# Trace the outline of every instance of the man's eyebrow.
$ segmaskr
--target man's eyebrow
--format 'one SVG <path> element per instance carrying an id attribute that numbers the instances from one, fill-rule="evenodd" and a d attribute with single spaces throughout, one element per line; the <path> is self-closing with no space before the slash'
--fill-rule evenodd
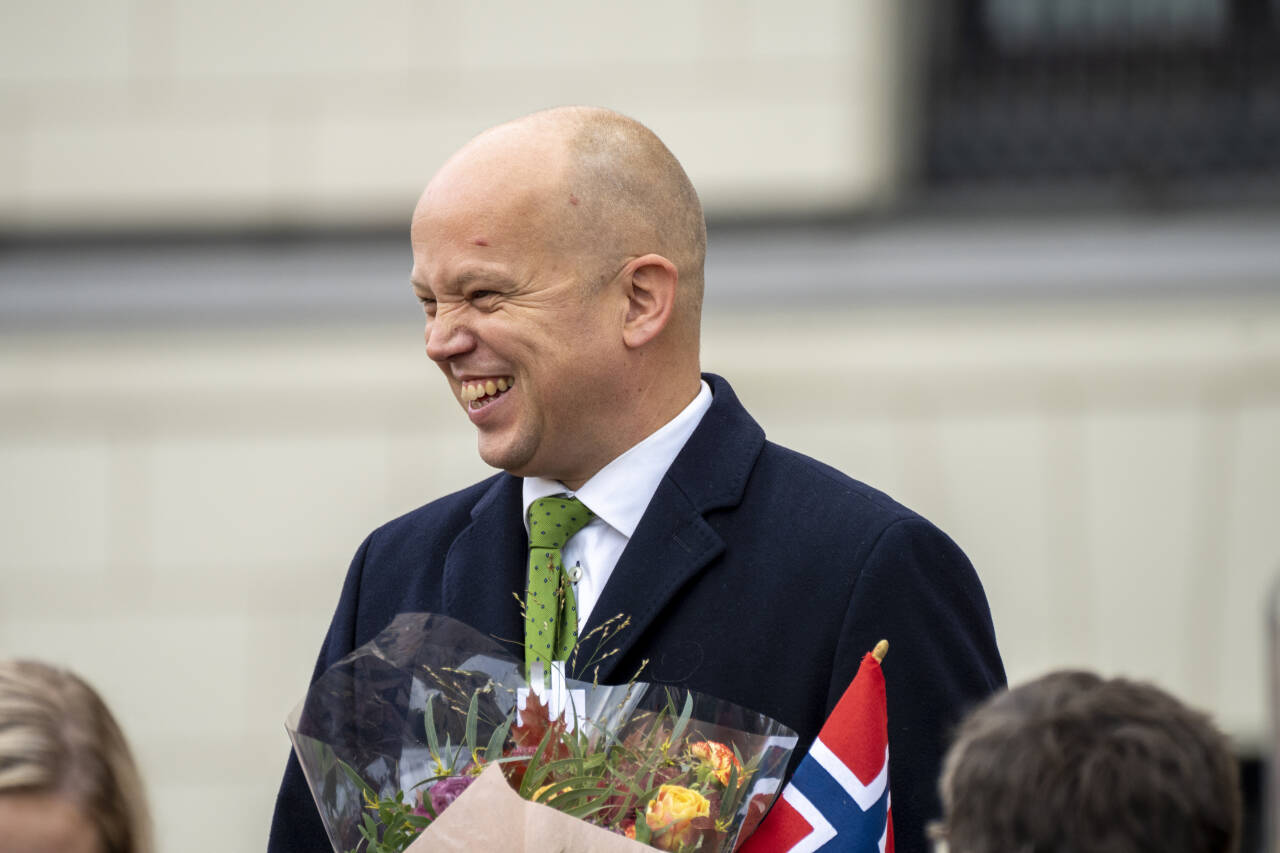
<path id="1" fill-rule="evenodd" d="M 472 283 L 477 281 L 499 283 L 510 283 L 510 279 L 504 275 L 490 271 L 484 270 L 467 270 L 459 274 L 451 283 L 460 286 Z"/>
<path id="2" fill-rule="evenodd" d="M 447 282 L 447 286 L 460 289 L 477 282 L 498 285 L 509 285 L 513 283 L 511 278 L 500 273 L 488 270 L 464 270 L 455 277 Z"/>
<path id="3" fill-rule="evenodd" d="M 489 270 L 465 270 L 443 284 L 443 289 L 459 289 L 476 282 L 481 282 L 506 285 L 513 283 L 509 277 Z M 409 280 L 412 289 L 419 292 L 433 292 L 433 288 L 424 281 L 415 278 L 411 276 Z"/>

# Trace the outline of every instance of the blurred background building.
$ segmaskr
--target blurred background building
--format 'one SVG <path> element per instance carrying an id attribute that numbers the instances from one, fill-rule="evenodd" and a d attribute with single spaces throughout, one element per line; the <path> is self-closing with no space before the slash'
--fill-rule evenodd
<path id="1" fill-rule="evenodd" d="M 282 719 L 303 693 L 350 555 L 373 526 L 489 472 L 475 455 L 473 434 L 422 351 L 419 314 L 408 287 L 407 217 L 423 184 L 448 153 L 489 124 L 563 102 L 609 105 L 651 125 L 679 156 L 702 193 L 711 225 L 703 368 L 726 374 L 770 435 L 884 489 L 939 523 L 967 550 L 984 578 L 1011 681 L 1067 665 L 1149 679 L 1210 711 L 1236 741 L 1255 804 L 1249 851 L 1261 844 L 1256 805 L 1272 733 L 1265 608 L 1280 561 L 1280 428 L 1280 0 L 656 0 L 646 3 L 378 0 L 368 3 L 176 0 L 5 0 L 0 16 L 0 651 L 70 664 L 103 690 L 138 748 L 150 786 L 163 850 L 259 850 L 288 748 Z"/>

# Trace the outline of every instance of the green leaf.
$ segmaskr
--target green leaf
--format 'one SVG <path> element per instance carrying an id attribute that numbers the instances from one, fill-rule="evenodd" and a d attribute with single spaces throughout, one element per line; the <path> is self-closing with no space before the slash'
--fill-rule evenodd
<path id="1" fill-rule="evenodd" d="M 536 790 L 542 783 L 548 772 L 545 766 L 540 763 L 551 743 L 560 737 L 554 727 L 549 727 L 529 761 L 528 768 L 523 778 L 519 793 L 524 799 L 530 799 L 532 791 Z"/>
<path id="2" fill-rule="evenodd" d="M 479 696 L 478 692 L 472 693 L 466 717 L 465 740 L 465 745 L 466 749 L 469 754 L 475 754 L 477 747 L 478 702 Z"/>
<path id="3" fill-rule="evenodd" d="M 670 741 L 672 745 L 679 743 L 682 738 L 687 727 L 693 711 L 693 698 L 692 693 L 686 692 L 684 706 L 682 710 L 670 737 Z"/>
<path id="4" fill-rule="evenodd" d="M 338 762 L 340 767 L 343 771 L 359 788 L 364 793 L 368 795 L 370 799 L 377 800 L 377 793 L 360 775 L 357 771 L 346 762 L 339 759 Z"/>
<path id="5" fill-rule="evenodd" d="M 645 811 L 642 809 L 637 809 L 635 823 L 636 840 L 643 844 L 647 844 L 651 841 L 652 834 L 645 818 Z"/>
<path id="6" fill-rule="evenodd" d="M 725 791 L 720 803 L 720 819 L 737 813 L 742 793 L 745 793 L 745 784 L 740 784 L 737 766 L 731 765 Z"/>
<path id="7" fill-rule="evenodd" d="M 432 693 L 428 695 L 424 712 L 425 731 L 429 749 L 432 756 L 437 762 L 441 761 L 440 747 L 436 731 L 433 707 L 436 694 Z"/>
<path id="8" fill-rule="evenodd" d="M 559 788 L 559 778 L 570 778 L 578 775 L 582 764 L 579 760 L 571 757 L 545 763 L 541 763 L 539 754 L 535 752 L 534 759 L 530 761 L 530 766 L 525 775 L 525 781 L 528 785 L 528 794 L 522 793 L 527 799 L 531 796 L 533 791 L 552 780 L 556 780 Z M 532 775 L 534 782 L 528 783 Z"/>
<path id="9" fill-rule="evenodd" d="M 557 781 L 554 785 L 554 790 L 543 802 L 553 806 L 559 810 L 577 818 L 585 818 L 608 807 L 608 799 L 618 792 L 616 786 L 599 776 L 592 774 L 584 774 Z M 608 783 L 603 787 L 599 784 L 603 781 Z"/>
<path id="10" fill-rule="evenodd" d="M 563 739 L 571 755 L 579 761 L 583 759 L 585 749 L 587 745 L 582 739 L 567 734 Z"/>
<path id="11" fill-rule="evenodd" d="M 514 707 L 502 724 L 495 729 L 490 738 L 483 757 L 486 762 L 499 759 L 510 729 L 514 722 L 516 711 Z"/>

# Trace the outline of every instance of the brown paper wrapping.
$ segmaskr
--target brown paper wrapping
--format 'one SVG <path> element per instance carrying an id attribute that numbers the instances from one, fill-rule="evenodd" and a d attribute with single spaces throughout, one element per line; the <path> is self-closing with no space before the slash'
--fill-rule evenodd
<path id="1" fill-rule="evenodd" d="M 545 805 L 524 800 L 509 786 L 498 765 L 491 765 L 407 848 L 406 853 L 436 853 L 441 850 L 459 853 L 518 853 L 524 851 L 543 853 L 652 853 L 653 848 L 578 819 Z"/>

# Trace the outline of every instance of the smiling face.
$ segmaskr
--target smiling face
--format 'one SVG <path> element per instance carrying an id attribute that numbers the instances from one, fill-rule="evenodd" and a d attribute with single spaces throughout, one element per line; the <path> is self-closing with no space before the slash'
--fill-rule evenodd
<path id="1" fill-rule="evenodd" d="M 446 165 L 425 191 L 415 211 L 411 231 L 414 260 L 412 285 L 424 308 L 426 353 L 438 364 L 478 433 L 479 453 L 485 462 L 519 476 L 544 476 L 575 488 L 636 441 L 626 384 L 628 356 L 622 333 L 628 302 L 618 276 L 628 260 L 580 243 L 578 229 L 564 227 L 577 207 L 563 180 L 566 156 L 561 145 L 513 128 L 477 139 Z"/>

